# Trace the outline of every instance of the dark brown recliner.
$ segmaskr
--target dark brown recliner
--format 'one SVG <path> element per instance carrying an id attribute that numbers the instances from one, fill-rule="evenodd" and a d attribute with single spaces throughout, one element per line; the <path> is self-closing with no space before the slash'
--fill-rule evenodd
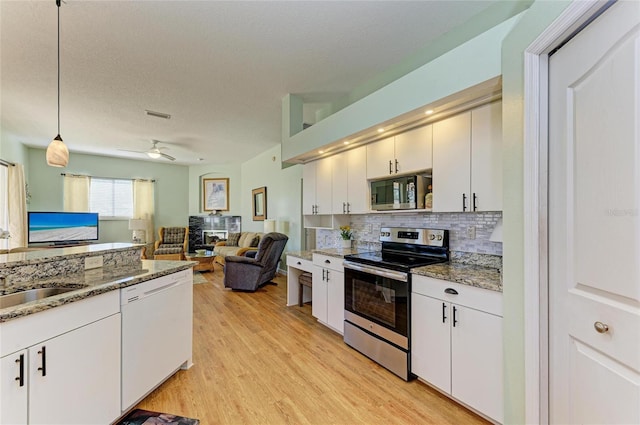
<path id="1" fill-rule="evenodd" d="M 258 246 L 258 250 L 254 258 L 243 256 L 227 256 L 225 260 L 224 273 L 224 286 L 235 290 L 254 291 L 265 284 L 269 282 L 274 278 L 277 271 L 278 263 L 289 238 L 285 235 L 274 231 L 263 236 Z"/>

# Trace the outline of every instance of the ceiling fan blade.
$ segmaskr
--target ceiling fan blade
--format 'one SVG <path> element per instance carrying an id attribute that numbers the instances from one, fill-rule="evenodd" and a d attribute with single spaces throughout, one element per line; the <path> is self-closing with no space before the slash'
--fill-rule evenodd
<path id="1" fill-rule="evenodd" d="M 161 156 L 171 161 L 175 161 L 175 158 L 165 153 L 161 152 L 159 152 Z"/>
<path id="2" fill-rule="evenodd" d="M 147 151 L 130 150 L 126 149 L 116 149 L 120 151 L 121 151 L 137 153 L 146 153 Z"/>

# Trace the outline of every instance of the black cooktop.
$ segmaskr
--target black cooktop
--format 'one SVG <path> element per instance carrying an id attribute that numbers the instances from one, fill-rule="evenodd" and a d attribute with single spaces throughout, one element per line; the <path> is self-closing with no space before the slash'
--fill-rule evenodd
<path id="1" fill-rule="evenodd" d="M 413 268 L 449 261 L 447 257 L 437 256 L 419 255 L 409 252 L 403 253 L 393 252 L 378 251 L 374 252 L 366 252 L 357 254 L 347 255 L 343 259 L 358 263 L 394 270 L 406 272 Z"/>

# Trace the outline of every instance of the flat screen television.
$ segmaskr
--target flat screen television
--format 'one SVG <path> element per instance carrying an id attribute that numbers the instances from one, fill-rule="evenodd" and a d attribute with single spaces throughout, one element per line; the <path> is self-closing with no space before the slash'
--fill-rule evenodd
<path id="1" fill-rule="evenodd" d="M 75 243 L 98 240 L 99 236 L 99 214 L 90 212 L 28 212 L 28 243 L 47 243 L 60 244 Z"/>

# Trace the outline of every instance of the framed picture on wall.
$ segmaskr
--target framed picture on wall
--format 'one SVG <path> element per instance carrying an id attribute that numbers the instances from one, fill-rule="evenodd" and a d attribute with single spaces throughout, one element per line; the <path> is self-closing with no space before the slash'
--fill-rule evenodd
<path id="1" fill-rule="evenodd" d="M 262 188 L 253 189 L 252 192 L 253 219 L 255 221 L 264 221 L 267 216 L 267 197 L 266 187 L 260 187 Z"/>
<path id="2" fill-rule="evenodd" d="M 229 178 L 202 178 L 202 188 L 203 200 L 202 198 L 203 211 L 229 211 Z"/>

